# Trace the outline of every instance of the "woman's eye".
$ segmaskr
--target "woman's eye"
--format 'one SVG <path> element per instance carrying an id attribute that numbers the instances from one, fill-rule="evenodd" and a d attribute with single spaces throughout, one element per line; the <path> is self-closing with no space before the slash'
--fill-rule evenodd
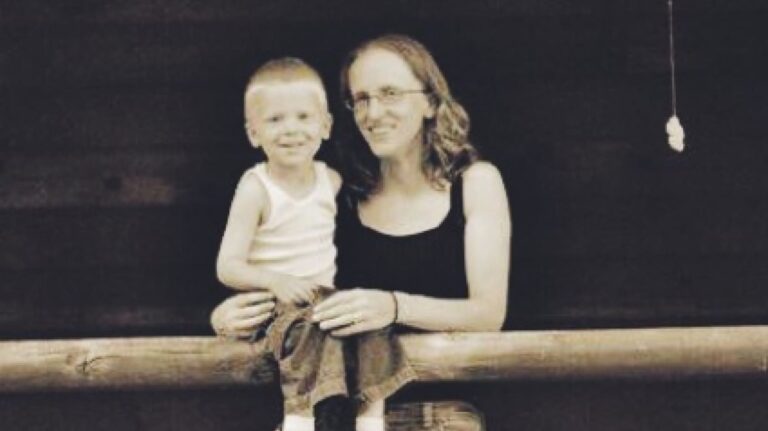
<path id="1" fill-rule="evenodd" d="M 381 93 L 383 97 L 389 100 L 395 100 L 399 98 L 402 94 L 402 90 L 395 88 L 384 88 Z"/>

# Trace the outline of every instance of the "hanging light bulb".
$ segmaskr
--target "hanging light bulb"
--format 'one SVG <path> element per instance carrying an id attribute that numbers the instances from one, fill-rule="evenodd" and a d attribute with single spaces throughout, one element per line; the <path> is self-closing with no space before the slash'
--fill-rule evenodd
<path id="1" fill-rule="evenodd" d="M 685 147 L 684 140 L 685 134 L 681 124 L 678 117 L 673 114 L 669 119 L 666 124 L 666 130 L 668 137 L 668 143 L 670 147 L 674 150 L 678 152 L 682 152 Z"/>
<path id="2" fill-rule="evenodd" d="M 676 104 L 676 90 L 675 67 L 674 34 L 673 0 L 668 0 L 669 39 L 669 55 L 670 63 L 672 114 L 666 124 L 666 130 L 668 137 L 668 143 L 671 148 L 678 152 L 682 152 L 685 147 L 684 139 L 685 135 L 682 125 L 677 115 Z"/>

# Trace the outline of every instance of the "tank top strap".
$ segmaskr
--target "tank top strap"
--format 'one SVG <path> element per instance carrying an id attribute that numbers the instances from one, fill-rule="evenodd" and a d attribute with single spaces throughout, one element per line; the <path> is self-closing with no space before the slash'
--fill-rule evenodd
<path id="1" fill-rule="evenodd" d="M 452 223 L 460 226 L 463 228 L 465 221 L 464 215 L 463 194 L 463 176 L 459 176 L 451 185 L 450 196 L 450 208 L 448 217 Z"/>
<path id="2" fill-rule="evenodd" d="M 267 172 L 266 165 L 264 162 L 259 162 L 250 169 L 249 171 L 256 175 L 259 180 L 261 181 L 265 188 L 274 186 Z"/>
<path id="3" fill-rule="evenodd" d="M 282 197 L 281 193 L 270 179 L 266 169 L 266 164 L 263 162 L 259 162 L 247 172 L 251 174 L 255 175 L 262 185 L 267 193 L 267 195 L 271 205 L 276 205 Z"/>
<path id="4" fill-rule="evenodd" d="M 330 179 L 328 172 L 328 168 L 326 164 L 316 160 L 313 164 L 317 186 L 318 189 L 328 197 L 335 200 L 335 195 L 333 190 L 333 186 Z"/>

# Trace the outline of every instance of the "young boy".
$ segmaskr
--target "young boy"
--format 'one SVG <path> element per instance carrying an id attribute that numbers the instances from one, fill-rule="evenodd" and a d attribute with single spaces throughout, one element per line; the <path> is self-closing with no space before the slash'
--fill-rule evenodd
<path id="1" fill-rule="evenodd" d="M 278 299 L 278 318 L 270 329 L 278 341 L 272 345 L 281 368 L 281 377 L 286 403 L 283 431 L 315 430 L 311 407 L 306 401 L 336 395 L 344 391 L 344 359 L 337 353 L 324 357 L 330 349 L 299 359 L 284 372 L 282 361 L 293 322 L 309 309 L 302 305 L 309 305 L 331 292 L 336 271 L 334 237 L 336 208 L 335 197 L 341 185 L 341 178 L 337 172 L 314 160 L 322 141 L 329 138 L 332 118 L 328 111 L 325 90 L 319 74 L 303 61 L 291 57 L 268 61 L 253 74 L 246 88 L 244 99 L 247 135 L 252 145 L 263 150 L 267 160 L 246 171 L 236 189 L 217 261 L 217 272 L 221 283 L 238 290 L 268 290 Z M 322 386 L 322 393 L 302 394 L 302 401 L 296 401 L 295 388 L 308 386 L 294 370 L 311 367 L 330 367 L 329 362 L 339 362 L 342 367 L 303 374 L 339 376 L 334 382 L 310 382 Z M 357 420 L 357 430 L 383 430 L 384 401 L 380 399 L 362 408 L 365 417 Z M 315 339 L 313 346 L 327 342 L 319 329 L 307 328 Z"/>

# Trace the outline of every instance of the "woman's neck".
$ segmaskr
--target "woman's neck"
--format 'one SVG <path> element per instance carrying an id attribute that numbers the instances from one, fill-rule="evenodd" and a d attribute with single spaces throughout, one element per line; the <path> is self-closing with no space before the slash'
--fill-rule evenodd
<path id="1" fill-rule="evenodd" d="M 381 173 L 382 189 L 389 192 L 396 191 L 403 193 L 408 193 L 420 190 L 426 185 L 428 185 L 428 181 L 422 169 L 422 156 L 421 151 L 416 151 L 399 157 L 380 161 Z"/>

